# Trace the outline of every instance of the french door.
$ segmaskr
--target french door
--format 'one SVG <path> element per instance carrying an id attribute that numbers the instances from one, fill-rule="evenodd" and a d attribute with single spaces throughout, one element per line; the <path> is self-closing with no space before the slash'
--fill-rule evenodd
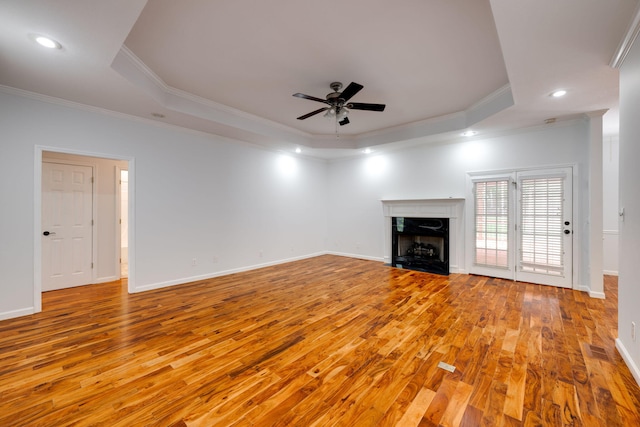
<path id="1" fill-rule="evenodd" d="M 470 273 L 562 287 L 572 287 L 573 232 L 572 203 L 572 168 L 559 168 L 516 172 L 491 176 L 472 178 L 473 194 L 473 257 Z"/>

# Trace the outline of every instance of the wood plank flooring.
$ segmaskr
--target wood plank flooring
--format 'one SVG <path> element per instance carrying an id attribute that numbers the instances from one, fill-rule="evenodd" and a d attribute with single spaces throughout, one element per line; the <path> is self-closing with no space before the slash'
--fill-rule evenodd
<path id="1" fill-rule="evenodd" d="M 118 282 L 50 292 L 43 294 L 43 313 L 0 322 L 0 426 L 485 426 L 640 426 L 640 389 L 614 347 L 617 317 L 617 282 L 608 276 L 605 284 L 606 300 L 590 299 L 586 294 L 569 290 L 467 275 L 439 276 L 391 268 L 375 262 L 323 255 L 314 259 L 128 296 L 125 284 Z M 440 361 L 456 367 L 452 373 L 438 367 Z"/>

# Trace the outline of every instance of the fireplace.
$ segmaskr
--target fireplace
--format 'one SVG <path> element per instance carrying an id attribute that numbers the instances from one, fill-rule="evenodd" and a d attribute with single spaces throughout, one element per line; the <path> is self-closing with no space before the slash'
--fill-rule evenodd
<path id="1" fill-rule="evenodd" d="M 449 218 L 422 218 L 392 217 L 392 248 L 391 265 L 395 267 L 421 271 L 445 275 L 449 275 Z"/>
<path id="2" fill-rule="evenodd" d="M 465 243 L 464 239 L 465 221 L 465 198 L 446 197 L 448 198 L 396 199 L 381 199 L 385 221 L 384 234 L 384 262 L 390 265 L 401 265 L 405 268 L 414 268 L 406 266 L 406 260 L 402 260 L 405 264 L 394 259 L 397 251 L 392 243 L 394 230 L 392 224 L 394 217 L 408 219 L 415 219 L 419 221 L 424 219 L 435 220 L 446 220 L 441 223 L 449 229 L 446 234 L 448 250 L 444 250 L 444 242 L 442 243 L 443 249 L 439 251 L 439 257 L 442 262 L 446 261 L 446 266 L 442 266 L 443 274 L 456 273 L 466 273 L 465 264 Z M 432 242 L 422 240 L 417 243 L 430 243 L 435 246 Z M 407 231 L 408 227 L 403 227 L 403 232 Z M 425 228 L 417 228 L 422 232 Z"/>

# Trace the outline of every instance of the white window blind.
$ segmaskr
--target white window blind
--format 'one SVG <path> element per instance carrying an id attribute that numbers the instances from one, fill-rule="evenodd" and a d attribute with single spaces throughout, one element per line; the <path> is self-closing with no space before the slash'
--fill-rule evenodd
<path id="1" fill-rule="evenodd" d="M 521 179 L 520 184 L 521 197 L 520 228 L 520 267 L 522 271 L 541 273 L 556 275 L 562 275 L 564 270 L 563 261 L 563 201 L 564 197 L 563 190 L 564 177 L 535 177 Z"/>
<path id="2" fill-rule="evenodd" d="M 499 180 L 474 182 L 475 214 L 475 264 L 481 266 L 508 268 L 509 258 L 508 238 L 509 220 L 509 179 L 500 179 Z"/>

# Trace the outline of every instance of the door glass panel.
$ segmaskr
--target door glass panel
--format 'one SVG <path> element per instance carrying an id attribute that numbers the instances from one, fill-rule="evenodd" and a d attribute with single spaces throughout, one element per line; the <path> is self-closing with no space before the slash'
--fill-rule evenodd
<path id="1" fill-rule="evenodd" d="M 564 216 L 563 205 L 564 196 L 563 191 L 564 177 L 549 177 L 547 178 L 523 178 L 520 182 L 521 196 L 520 227 L 520 263 L 521 271 L 549 274 L 562 276 L 564 271 L 563 258 L 563 229 L 562 220 Z"/>
<path id="2" fill-rule="evenodd" d="M 475 265 L 493 267 L 508 268 L 509 262 L 508 232 L 509 228 L 509 179 L 492 181 L 482 181 L 474 183 L 475 207 L 475 248 L 474 261 Z"/>

